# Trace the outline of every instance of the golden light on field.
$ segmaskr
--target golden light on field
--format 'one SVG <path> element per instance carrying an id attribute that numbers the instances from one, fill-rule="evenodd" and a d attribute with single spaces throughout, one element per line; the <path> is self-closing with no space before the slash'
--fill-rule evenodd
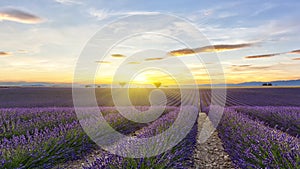
<path id="1" fill-rule="evenodd" d="M 127 81 L 123 79 L 114 79 L 114 82 L 112 82 L 106 81 L 109 83 L 118 84 L 118 82 L 123 81 L 125 81 L 130 84 L 135 85 L 154 85 L 154 83 L 159 82 L 164 86 L 172 85 L 176 85 L 177 84 L 177 80 L 176 82 L 175 78 L 168 74 L 159 70 L 150 70 L 146 71 L 137 73 L 136 76 L 124 78 L 129 80 L 127 80 Z M 125 76 L 124 74 L 123 78 Z M 109 80 L 108 78 L 107 80 Z"/>

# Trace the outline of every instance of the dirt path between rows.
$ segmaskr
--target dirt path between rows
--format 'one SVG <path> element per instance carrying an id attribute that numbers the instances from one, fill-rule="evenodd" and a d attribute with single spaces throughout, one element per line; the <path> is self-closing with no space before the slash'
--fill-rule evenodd
<path id="1" fill-rule="evenodd" d="M 209 130 L 208 133 L 202 132 L 201 136 L 200 134 L 204 123 L 207 116 L 204 112 L 199 114 L 198 123 L 198 128 L 197 141 L 196 148 L 194 154 L 194 164 L 195 168 L 200 169 L 225 169 L 229 168 L 230 169 L 234 169 L 235 168 L 231 161 L 230 157 L 229 156 L 225 151 L 222 145 L 222 141 L 221 140 L 218 136 L 218 132 L 216 131 L 212 132 L 214 133 L 209 137 Z M 206 141 L 205 136 L 210 138 L 208 138 Z M 209 126 L 204 126 L 207 127 Z"/>

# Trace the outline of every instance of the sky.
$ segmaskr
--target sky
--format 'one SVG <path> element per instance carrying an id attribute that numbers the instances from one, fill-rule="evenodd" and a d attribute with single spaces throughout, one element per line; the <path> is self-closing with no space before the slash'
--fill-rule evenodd
<path id="1" fill-rule="evenodd" d="M 34 0 L 28 1 L 15 0 L 11 1 L 0 1 L 0 82 L 17 82 L 21 81 L 30 82 L 71 83 L 74 82 L 91 83 L 85 73 L 93 74 L 96 83 L 118 83 L 122 81 L 137 84 L 153 83 L 160 80 L 164 85 L 170 85 L 179 81 L 186 84 L 193 83 L 202 84 L 226 82 L 231 83 L 238 83 L 254 81 L 292 80 L 300 79 L 299 67 L 300 63 L 300 9 L 300 1 L 296 0 L 283 1 L 279 0 L 268 1 L 264 0 L 245 0 L 241 1 L 231 0 L 226 1 L 174 0 L 170 1 L 122 0 L 100 0 L 96 1 L 84 0 Z M 117 43 L 109 45 L 114 39 Z M 91 70 L 81 69 L 91 67 Z M 95 71 L 92 67 L 96 67 Z"/>

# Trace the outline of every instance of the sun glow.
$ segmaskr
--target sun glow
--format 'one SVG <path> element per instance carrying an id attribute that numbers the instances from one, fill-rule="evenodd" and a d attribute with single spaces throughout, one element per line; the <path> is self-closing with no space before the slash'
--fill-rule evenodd
<path id="1" fill-rule="evenodd" d="M 142 74 L 139 74 L 135 77 L 134 78 L 131 82 L 131 83 L 140 84 L 147 84 L 152 82 L 149 82 L 149 81 L 146 74 L 144 73 L 140 73 Z"/>

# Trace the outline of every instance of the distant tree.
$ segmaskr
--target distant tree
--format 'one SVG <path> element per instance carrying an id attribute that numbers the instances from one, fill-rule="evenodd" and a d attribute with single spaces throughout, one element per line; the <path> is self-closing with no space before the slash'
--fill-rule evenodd
<path id="1" fill-rule="evenodd" d="M 154 82 L 153 84 L 157 87 L 155 88 L 159 88 L 160 87 L 162 83 L 160 82 Z"/>
<path id="2" fill-rule="evenodd" d="M 119 82 L 119 84 L 122 88 L 123 87 L 126 85 L 126 82 Z"/>
<path id="3" fill-rule="evenodd" d="M 262 86 L 272 86 L 272 83 L 263 83 Z"/>
<path id="4" fill-rule="evenodd" d="M 90 88 L 92 86 L 90 85 L 85 85 L 85 88 Z"/>

